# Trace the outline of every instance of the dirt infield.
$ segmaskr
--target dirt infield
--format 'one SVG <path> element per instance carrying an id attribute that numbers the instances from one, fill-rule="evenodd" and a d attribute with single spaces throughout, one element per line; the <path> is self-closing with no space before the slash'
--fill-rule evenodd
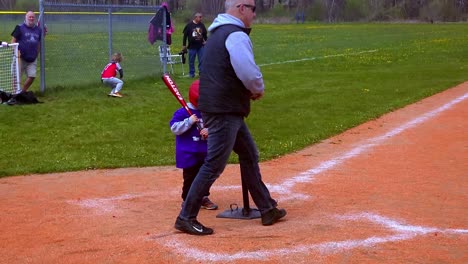
<path id="1" fill-rule="evenodd" d="M 238 165 L 230 165 L 212 188 L 211 199 L 220 205 L 221 210 L 215 211 L 202 210 L 199 216 L 200 222 L 215 229 L 213 236 L 198 237 L 180 233 L 172 227 L 180 208 L 181 173 L 173 167 L 163 167 L 101 170 L 15 177 L 0 179 L 0 263 L 454 263 L 468 263 L 468 82 L 362 125 L 296 153 L 261 164 L 262 174 L 273 195 L 288 212 L 285 220 L 268 227 L 261 226 L 259 219 L 245 220 L 217 218 L 216 215 L 233 203 L 242 203 Z"/>

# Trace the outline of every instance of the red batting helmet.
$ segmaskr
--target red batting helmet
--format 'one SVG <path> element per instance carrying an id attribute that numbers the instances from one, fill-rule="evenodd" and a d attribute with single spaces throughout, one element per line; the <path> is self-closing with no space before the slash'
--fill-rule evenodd
<path id="1" fill-rule="evenodd" d="M 195 80 L 190 86 L 189 91 L 189 99 L 190 103 L 194 105 L 196 107 L 198 107 L 199 89 L 199 80 Z"/>

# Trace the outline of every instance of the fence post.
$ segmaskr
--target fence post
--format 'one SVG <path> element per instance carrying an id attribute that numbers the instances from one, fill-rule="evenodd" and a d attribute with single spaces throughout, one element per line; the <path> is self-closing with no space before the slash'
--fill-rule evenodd
<path id="1" fill-rule="evenodd" d="M 167 20 L 166 13 L 166 7 L 162 6 L 160 7 L 163 8 L 163 21 L 162 25 L 163 43 L 163 74 L 167 73 L 167 63 L 168 59 L 167 54 L 167 44 L 166 25 L 167 27 L 166 18 Z"/>
<path id="2" fill-rule="evenodd" d="M 39 11 L 40 11 L 39 18 L 41 31 L 40 58 L 40 90 L 41 94 L 45 94 L 45 88 L 46 84 L 45 79 L 45 24 L 44 5 L 43 0 L 40 0 L 39 3 L 40 4 Z"/>
<path id="3" fill-rule="evenodd" d="M 112 57 L 112 49 L 113 51 L 112 42 L 112 30 L 112 7 L 109 7 L 108 10 L 108 20 L 109 18 L 108 25 L 108 30 L 109 30 L 108 34 L 108 38 L 109 54 L 109 61 L 111 61 Z"/>

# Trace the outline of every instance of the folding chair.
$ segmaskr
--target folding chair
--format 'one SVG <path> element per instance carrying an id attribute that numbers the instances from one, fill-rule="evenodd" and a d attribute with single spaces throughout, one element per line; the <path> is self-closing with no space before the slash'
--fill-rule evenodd
<path id="1" fill-rule="evenodd" d="M 175 64 L 179 64 L 181 65 L 182 75 L 185 75 L 184 67 L 182 59 L 182 55 L 179 54 L 175 55 L 171 54 L 170 46 L 166 46 L 166 53 L 164 53 L 164 46 L 159 46 L 159 53 L 161 65 L 162 68 L 166 60 L 166 66 L 170 66 L 170 71 L 173 75 L 174 73 L 173 65 Z"/>

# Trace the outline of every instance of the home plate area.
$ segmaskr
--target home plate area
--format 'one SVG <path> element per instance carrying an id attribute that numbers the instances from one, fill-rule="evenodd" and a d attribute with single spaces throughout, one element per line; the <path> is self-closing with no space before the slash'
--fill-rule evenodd
<path id="1" fill-rule="evenodd" d="M 187 258 L 191 258 L 198 261 L 229 262 L 236 260 L 255 260 L 278 259 L 288 256 L 295 255 L 316 256 L 334 254 L 338 252 L 347 251 L 358 248 L 371 248 L 380 244 L 409 240 L 421 236 L 430 236 L 445 235 L 452 236 L 457 239 L 456 235 L 468 235 L 468 229 L 444 229 L 429 227 L 410 225 L 403 222 L 371 213 L 362 213 L 346 215 L 325 217 L 323 221 L 328 223 L 329 228 L 344 229 L 354 229 L 358 226 L 365 225 L 367 230 L 370 226 L 374 226 L 373 230 L 376 235 L 366 234 L 359 234 L 359 237 L 351 239 L 325 241 L 314 243 L 298 243 L 293 234 L 304 232 L 310 232 L 310 230 L 290 230 L 289 237 L 289 241 L 283 237 L 282 241 L 286 246 L 277 248 L 265 249 L 268 245 L 268 240 L 261 246 L 257 239 L 254 243 L 261 249 L 253 251 L 247 251 L 240 249 L 230 252 L 218 252 L 197 247 L 197 241 L 193 241 L 195 245 L 188 242 L 181 237 L 173 238 L 155 238 L 155 241 L 163 246 L 183 255 Z M 217 242 L 219 243 L 226 242 L 224 238 Z M 308 227 L 304 226 L 306 228 L 314 228 L 314 223 Z M 252 240 L 256 237 L 250 237 Z M 242 232 L 238 235 L 242 236 Z M 381 231 L 377 232 L 379 228 Z"/>
<path id="2" fill-rule="evenodd" d="M 290 214 L 295 215 L 270 227 L 261 226 L 259 220 L 220 219 L 214 216 L 220 212 L 202 211 L 201 214 L 207 225 L 214 228 L 216 233 L 211 236 L 203 237 L 193 236 L 181 233 L 172 228 L 170 224 L 158 232 L 142 237 L 141 240 L 155 244 L 159 250 L 167 251 L 167 254 L 175 254 L 180 261 L 204 263 L 214 262 L 221 263 L 232 262 L 245 263 L 262 261 L 273 262 L 323 262 L 325 257 L 340 254 L 345 254 L 354 250 L 385 250 L 389 247 L 405 248 L 425 248 L 419 243 L 440 243 L 444 241 L 453 240 L 465 243 L 468 242 L 468 229 L 425 226 L 404 219 L 388 217 L 374 212 L 365 212 L 342 214 L 313 213 L 309 208 L 308 213 L 298 213 L 302 210 L 290 209 Z M 102 198 L 67 201 L 85 210 L 91 210 L 97 215 L 103 217 L 113 215 L 117 215 L 121 218 L 138 198 L 147 199 L 162 193 L 145 193 Z M 292 202 L 297 207 L 298 201 Z"/>

